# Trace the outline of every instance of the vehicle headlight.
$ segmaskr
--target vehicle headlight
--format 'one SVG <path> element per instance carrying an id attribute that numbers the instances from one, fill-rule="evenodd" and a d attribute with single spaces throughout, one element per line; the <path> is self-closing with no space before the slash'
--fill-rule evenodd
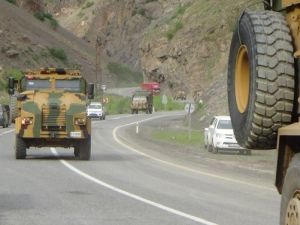
<path id="1" fill-rule="evenodd" d="M 86 125 L 86 119 L 84 118 L 75 118 L 74 122 L 76 126 L 77 125 L 79 126 Z"/>
<path id="2" fill-rule="evenodd" d="M 24 127 L 25 126 L 33 124 L 33 118 L 31 117 L 24 117 L 26 118 L 22 118 L 21 123 Z"/>

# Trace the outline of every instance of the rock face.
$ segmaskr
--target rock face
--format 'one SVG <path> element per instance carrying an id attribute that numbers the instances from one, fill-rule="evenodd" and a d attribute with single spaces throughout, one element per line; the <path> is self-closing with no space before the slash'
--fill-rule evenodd
<path id="1" fill-rule="evenodd" d="M 189 100 L 193 96 L 204 99 L 204 103 L 209 102 L 206 93 L 219 97 L 223 96 L 221 100 L 216 99 L 210 104 L 216 106 L 216 102 L 226 104 L 226 77 L 228 54 L 231 36 L 237 18 L 241 9 L 244 9 L 248 1 L 244 0 L 137 0 L 95 0 L 90 2 L 82 0 L 65 0 L 61 1 L 47 1 L 47 10 L 51 12 L 63 27 L 67 28 L 87 42 L 91 46 L 95 48 L 97 37 L 102 37 L 104 55 L 108 62 L 117 62 L 127 64 L 132 68 L 143 72 L 145 80 L 152 80 L 160 82 L 164 92 L 174 94 L 184 90 Z M 221 107 L 221 112 L 227 113 L 226 107 Z"/>

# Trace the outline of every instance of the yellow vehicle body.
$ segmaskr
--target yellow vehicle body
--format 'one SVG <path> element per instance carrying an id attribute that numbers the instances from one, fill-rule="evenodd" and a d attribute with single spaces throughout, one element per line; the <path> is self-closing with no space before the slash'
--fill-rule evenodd
<path id="1" fill-rule="evenodd" d="M 74 147 L 76 151 L 77 146 L 85 142 L 90 142 L 91 134 L 91 120 L 87 116 L 86 112 L 87 100 L 86 93 L 87 87 L 87 83 L 78 70 L 51 69 L 46 69 L 34 71 L 27 71 L 22 79 L 15 81 L 17 92 L 17 101 L 18 115 L 15 121 L 15 125 L 17 142 L 21 143 L 21 149 L 28 148 L 32 146 L 37 147 L 62 147 L 67 148 Z M 22 154 L 22 159 L 25 154 Z M 79 149 L 75 154 L 78 153 Z"/>

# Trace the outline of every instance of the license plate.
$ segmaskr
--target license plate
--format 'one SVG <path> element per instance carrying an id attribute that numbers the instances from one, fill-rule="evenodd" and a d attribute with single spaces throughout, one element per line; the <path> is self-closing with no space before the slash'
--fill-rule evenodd
<path id="1" fill-rule="evenodd" d="M 80 138 L 81 136 L 81 131 L 73 131 L 75 132 L 70 132 L 70 137 L 75 138 Z"/>

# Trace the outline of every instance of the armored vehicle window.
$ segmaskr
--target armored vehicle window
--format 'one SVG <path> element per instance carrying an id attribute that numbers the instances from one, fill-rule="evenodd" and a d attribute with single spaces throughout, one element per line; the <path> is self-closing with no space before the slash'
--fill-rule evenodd
<path id="1" fill-rule="evenodd" d="M 99 104 L 95 105 L 97 104 L 92 104 L 87 107 L 90 109 L 101 109 L 102 107 L 103 106 Z"/>
<path id="2" fill-rule="evenodd" d="M 146 100 L 146 96 L 136 96 L 132 98 L 134 99 L 132 100 L 137 101 L 141 101 Z"/>
<path id="3" fill-rule="evenodd" d="M 219 129 L 232 129 L 231 121 L 229 120 L 220 120 L 217 127 Z"/>
<path id="4" fill-rule="evenodd" d="M 44 89 L 47 89 L 51 87 L 51 83 L 50 80 L 39 80 L 33 79 L 35 80 L 26 80 L 26 90 Z"/>
<path id="5" fill-rule="evenodd" d="M 56 83 L 55 88 L 58 89 L 63 89 L 68 91 L 79 92 L 80 92 L 80 80 L 56 80 Z"/>

